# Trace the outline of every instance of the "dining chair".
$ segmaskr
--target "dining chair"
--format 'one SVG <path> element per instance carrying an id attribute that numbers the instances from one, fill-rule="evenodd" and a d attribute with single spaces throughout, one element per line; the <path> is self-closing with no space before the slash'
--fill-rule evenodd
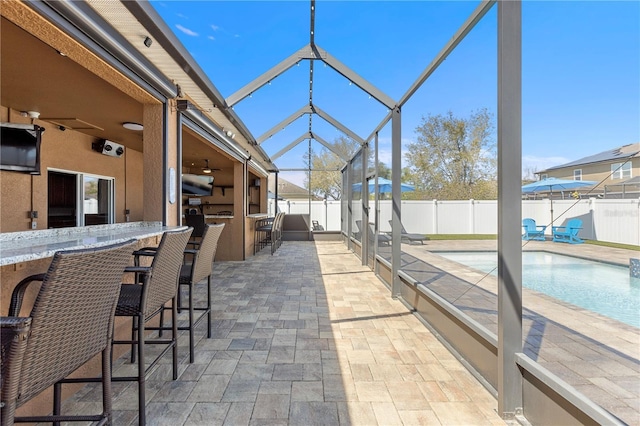
<path id="1" fill-rule="evenodd" d="M 131 340 L 114 340 L 113 345 L 124 344 L 131 345 L 133 363 L 137 352 L 138 376 L 124 376 L 112 377 L 112 381 L 138 381 L 139 425 L 146 424 L 145 404 L 145 384 L 146 376 L 167 352 L 172 349 L 173 363 L 172 368 L 173 380 L 177 380 L 178 360 L 177 329 L 177 306 L 176 299 L 179 275 L 183 263 L 184 251 L 194 228 L 190 227 L 178 230 L 165 232 L 157 248 L 146 247 L 134 252 L 136 266 L 126 268 L 125 272 L 135 272 L 134 283 L 121 285 L 115 312 L 116 317 L 132 317 Z M 171 328 L 165 328 L 161 323 L 156 327 L 144 325 L 164 310 L 164 306 L 171 300 Z M 146 366 L 145 347 L 150 344 L 165 345 L 164 349 L 155 357 L 148 367 Z M 171 339 L 147 337 L 146 330 L 172 330 Z M 146 257 L 152 259 L 150 266 L 140 266 L 140 259 Z"/>
<path id="2" fill-rule="evenodd" d="M 96 421 L 100 424 L 110 424 L 112 413 L 111 380 L 111 358 L 110 353 L 113 329 L 114 312 L 125 266 L 130 262 L 136 241 L 128 241 L 96 248 L 56 252 L 46 273 L 27 277 L 16 286 L 11 297 L 9 316 L 0 320 L 2 331 L 2 356 L 1 425 L 12 425 L 15 421 L 24 422 Z M 102 413 L 94 415 L 61 415 L 61 388 L 63 383 L 78 383 L 100 381 L 102 385 Z M 49 415 L 22 417 L 15 418 L 15 410 L 53 385 L 53 412 Z M 66 378 L 97 354 L 101 354 L 102 374 L 100 378 Z M 19 317 L 23 297 L 30 284 L 42 282 L 28 319 Z M 5 341 L 6 332 L 12 333 L 16 341 Z"/>

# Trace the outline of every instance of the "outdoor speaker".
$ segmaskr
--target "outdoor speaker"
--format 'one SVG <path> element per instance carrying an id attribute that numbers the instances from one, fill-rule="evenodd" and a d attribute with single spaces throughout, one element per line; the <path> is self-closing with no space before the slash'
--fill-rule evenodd
<path id="1" fill-rule="evenodd" d="M 102 154 L 116 157 L 120 157 L 124 152 L 124 146 L 108 140 L 101 140 L 92 144 L 92 149 Z"/>

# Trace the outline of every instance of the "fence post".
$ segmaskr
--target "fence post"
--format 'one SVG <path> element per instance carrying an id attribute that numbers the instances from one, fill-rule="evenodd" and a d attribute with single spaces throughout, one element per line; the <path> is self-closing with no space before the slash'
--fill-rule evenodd
<path id="1" fill-rule="evenodd" d="M 640 245 L 640 196 L 636 201 L 638 209 L 638 216 L 637 214 L 638 222 L 638 231 L 637 238 L 635 243 L 636 245 Z"/>
<path id="2" fill-rule="evenodd" d="M 323 219 L 324 229 L 327 230 L 328 230 L 328 222 L 327 218 L 328 216 L 328 203 L 326 197 L 323 201 L 324 207 L 324 215 Z"/>
<path id="3" fill-rule="evenodd" d="M 438 214 L 437 199 L 433 199 L 432 214 L 433 226 L 434 234 L 439 234 L 438 229 Z"/>
<path id="4" fill-rule="evenodd" d="M 469 201 L 470 205 L 470 234 L 475 234 L 475 204 L 474 199 L 470 199 Z"/>
<path id="5" fill-rule="evenodd" d="M 596 204 L 597 202 L 595 197 L 590 197 L 589 200 L 589 208 L 591 223 L 591 234 L 590 238 L 595 240 L 597 236 L 595 228 L 595 224 L 596 220 L 595 216 Z"/>

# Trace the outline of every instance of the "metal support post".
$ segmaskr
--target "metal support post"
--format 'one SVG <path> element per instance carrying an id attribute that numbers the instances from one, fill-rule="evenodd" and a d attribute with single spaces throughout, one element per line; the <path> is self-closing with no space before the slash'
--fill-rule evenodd
<path id="1" fill-rule="evenodd" d="M 347 185 L 343 190 L 347 198 L 347 213 L 346 217 L 347 221 L 347 236 L 348 248 L 353 251 L 353 244 L 351 240 L 352 230 L 352 223 L 353 219 L 352 214 L 352 198 L 353 196 L 351 179 L 352 181 L 352 162 L 350 161 L 347 166 L 345 173 L 347 174 L 346 179 Z"/>
<path id="2" fill-rule="evenodd" d="M 516 363 L 516 353 L 522 352 L 522 273 L 521 228 L 522 203 L 521 196 L 521 165 L 522 161 L 521 132 L 521 63 L 521 2 L 517 0 L 500 0 L 498 4 L 498 179 L 498 376 L 498 412 L 505 419 L 513 418 L 522 408 L 522 377 Z"/>
<path id="3" fill-rule="evenodd" d="M 391 120 L 392 128 L 392 159 L 391 163 L 392 179 L 392 279 L 392 297 L 397 298 L 400 294 L 401 285 L 398 273 L 401 260 L 401 229 L 402 225 L 401 218 L 401 122 L 401 110 L 399 106 L 393 107 Z"/>
<path id="4" fill-rule="evenodd" d="M 276 170 L 275 175 L 275 208 L 273 214 L 274 218 L 278 211 L 278 201 L 279 193 L 278 189 L 279 185 L 278 178 L 279 174 Z"/>
<path id="5" fill-rule="evenodd" d="M 375 184 L 374 197 L 375 224 L 374 229 L 379 232 L 380 223 L 379 218 L 380 218 L 379 197 L 379 187 L 377 184 L 378 180 L 379 160 L 378 137 L 378 131 L 375 134 L 375 152 L 374 169 L 375 167 L 374 180 Z M 377 257 L 379 247 L 376 240 L 373 253 L 374 257 L 374 267 L 376 264 L 375 260 Z M 374 269 L 374 272 L 378 273 L 378 268 L 377 265 Z"/>
<path id="6" fill-rule="evenodd" d="M 369 235 L 369 221 L 368 198 L 369 198 L 367 177 L 368 153 L 368 148 L 366 144 L 361 148 L 361 171 L 360 182 L 362 182 L 361 189 L 362 217 L 361 241 L 362 245 L 361 261 L 362 265 L 368 265 L 369 244 L 375 244 L 375 239 L 370 242 Z"/>

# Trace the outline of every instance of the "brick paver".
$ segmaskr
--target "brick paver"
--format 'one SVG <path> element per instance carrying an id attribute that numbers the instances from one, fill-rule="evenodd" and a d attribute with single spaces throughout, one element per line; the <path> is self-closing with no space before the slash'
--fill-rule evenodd
<path id="1" fill-rule="evenodd" d="M 170 380 L 169 357 L 160 364 L 147 382 L 147 417 L 149 425 L 323 425 L 506 424 L 496 413 L 497 401 L 399 301 L 391 299 L 388 289 L 340 242 L 285 242 L 273 256 L 265 252 L 243 262 L 216 262 L 214 270 L 214 336 L 207 340 L 203 326 L 198 332 L 195 364 L 188 364 L 187 336 L 180 337 L 180 375 L 177 381 Z M 115 424 L 136 424 L 136 383 L 114 389 Z M 99 401 L 99 392 L 85 392 L 74 395 L 64 406 L 71 411 L 82 405 Z M 121 357 L 116 368 L 129 368 Z"/>

